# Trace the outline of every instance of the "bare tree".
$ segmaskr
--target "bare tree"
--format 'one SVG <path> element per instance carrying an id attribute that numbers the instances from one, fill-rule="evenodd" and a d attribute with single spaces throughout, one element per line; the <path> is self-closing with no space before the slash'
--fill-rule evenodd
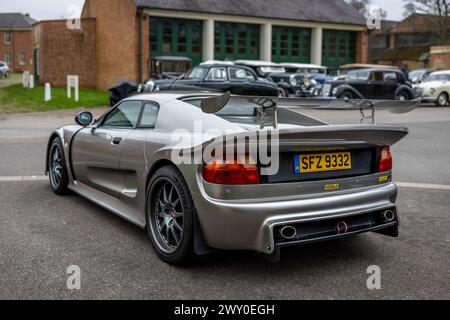
<path id="1" fill-rule="evenodd" d="M 359 12 L 366 17 L 368 17 L 372 12 L 370 11 L 371 9 L 372 0 L 346 0 L 347 2 Z M 387 15 L 386 11 L 380 8 L 379 9 L 377 13 L 379 13 L 382 19 L 385 19 Z"/>
<path id="2" fill-rule="evenodd" d="M 443 44 L 448 40 L 447 37 L 450 31 L 450 0 L 405 0 L 405 16 L 409 16 L 415 13 L 432 15 L 434 19 L 433 23 L 431 23 L 431 27 L 438 38 L 439 42 Z"/>
<path id="3" fill-rule="evenodd" d="M 347 0 L 347 2 L 359 12 L 365 16 L 367 16 L 368 12 L 368 8 L 370 4 L 371 0 Z"/>

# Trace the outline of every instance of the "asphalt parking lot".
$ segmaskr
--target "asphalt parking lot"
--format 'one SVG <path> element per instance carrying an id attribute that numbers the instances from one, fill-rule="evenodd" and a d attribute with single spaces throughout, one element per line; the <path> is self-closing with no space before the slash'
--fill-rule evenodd
<path id="1" fill-rule="evenodd" d="M 47 182 L 43 179 L 45 147 L 48 134 L 56 127 L 73 122 L 72 115 L 76 111 L 32 115 L 0 117 L 0 299 L 257 299 L 450 299 L 450 160 L 450 108 L 423 107 L 408 115 L 380 115 L 380 122 L 402 124 L 410 128 L 410 135 L 393 149 L 395 160 L 395 179 L 399 184 L 399 207 L 401 214 L 401 234 L 398 240 L 375 234 L 367 234 L 343 240 L 310 245 L 283 251 L 281 264 L 272 264 L 258 257 L 246 253 L 222 252 L 195 266 L 182 268 L 168 266 L 158 259 L 143 231 L 78 196 L 57 197 L 50 190 Z M 78 265 L 81 270 L 81 290 L 67 290 L 67 266 Z M 366 285 L 368 266 L 377 265 L 381 270 L 381 290 L 369 290 Z"/>

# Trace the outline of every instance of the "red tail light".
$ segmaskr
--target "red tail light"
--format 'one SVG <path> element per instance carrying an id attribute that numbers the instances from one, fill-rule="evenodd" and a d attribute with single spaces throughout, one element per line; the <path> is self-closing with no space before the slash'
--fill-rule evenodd
<path id="1" fill-rule="evenodd" d="M 391 171 L 393 166 L 393 162 L 391 153 L 390 148 L 391 147 L 383 147 L 381 150 L 380 157 L 379 172 L 384 172 Z"/>
<path id="2" fill-rule="evenodd" d="M 239 185 L 260 184 L 260 178 L 259 171 L 257 165 L 250 165 L 234 163 L 228 164 L 219 164 L 215 161 L 214 163 L 205 165 L 203 169 L 203 179 L 207 182 L 215 184 L 226 185 Z"/>

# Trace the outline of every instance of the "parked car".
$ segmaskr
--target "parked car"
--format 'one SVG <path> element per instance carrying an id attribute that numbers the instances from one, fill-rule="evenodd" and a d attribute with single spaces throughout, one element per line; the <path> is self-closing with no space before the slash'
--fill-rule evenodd
<path id="1" fill-rule="evenodd" d="M 423 82 L 433 71 L 432 69 L 419 69 L 409 72 L 409 81 L 413 84 L 418 84 Z"/>
<path id="2" fill-rule="evenodd" d="M 179 90 L 211 90 L 217 92 L 230 92 L 236 95 L 271 96 L 277 96 L 281 94 L 279 88 L 275 83 L 259 79 L 255 72 L 251 68 L 225 63 L 227 64 L 208 64 L 199 66 L 193 69 L 184 79 L 172 80 L 157 80 L 147 82 L 146 87 L 152 91 Z"/>
<path id="3" fill-rule="evenodd" d="M 348 64 L 340 66 L 339 71 L 339 75 L 344 75 L 351 71 L 357 70 L 370 69 L 379 69 L 400 70 L 398 67 L 394 66 L 387 65 L 371 64 Z"/>
<path id="4" fill-rule="evenodd" d="M 357 234 L 374 232 L 391 237 L 399 237 L 399 215 L 396 205 L 397 188 L 392 181 L 392 158 L 390 148 L 408 134 L 407 128 L 381 125 L 333 125 L 291 110 L 285 106 L 305 105 L 303 100 L 279 99 L 262 99 L 261 103 L 247 97 L 230 97 L 229 93 L 218 95 L 195 92 L 188 94 L 170 92 L 132 96 L 106 112 L 96 121 L 90 112 L 80 112 L 75 119 L 76 123 L 56 130 L 50 135 L 46 149 L 46 170 L 51 190 L 61 196 L 73 191 L 143 229 L 160 258 L 167 263 L 179 265 L 195 261 L 196 257 L 220 250 L 243 250 L 261 254 L 277 262 L 282 248 L 320 241 L 343 239 Z M 384 103 L 380 108 L 402 112 L 412 111 L 418 103 L 414 101 Z M 271 154 L 272 167 L 258 156 L 269 150 Z M 355 107 L 349 101 L 337 101 L 337 108 Z M 265 139 L 267 131 L 277 128 L 276 139 Z M 252 148 L 258 134 L 260 148 Z M 117 239 L 122 247 L 130 244 Z M 322 101 L 330 108 L 330 101 Z M 374 110 L 379 108 L 374 100 Z"/>
<path id="5" fill-rule="evenodd" d="M 150 79 L 175 79 L 179 77 L 188 72 L 192 69 L 192 59 L 187 57 L 171 56 L 158 56 L 150 59 Z"/>
<path id="6" fill-rule="evenodd" d="M 252 69 L 258 76 L 258 77 L 270 79 L 271 74 L 282 73 L 286 72 L 285 68 L 275 63 L 265 61 L 251 60 L 238 60 L 233 62 L 235 63 L 233 64 L 239 65 L 243 65 L 248 67 Z"/>
<path id="7" fill-rule="evenodd" d="M 326 75 L 326 67 L 309 64 L 300 64 L 288 63 L 279 65 L 285 68 L 285 73 L 274 73 L 270 75 L 274 82 L 278 84 L 284 90 L 286 95 L 294 95 L 298 97 L 311 97 L 320 95 L 321 85 L 313 78 L 318 75 Z"/>
<path id="8" fill-rule="evenodd" d="M 415 87 L 415 91 L 416 95 L 422 98 L 426 102 L 430 102 L 435 103 L 439 106 L 445 106 L 449 104 L 450 90 L 450 70 L 446 70 L 448 71 L 443 71 L 431 73 L 425 81 Z"/>
<path id="9" fill-rule="evenodd" d="M 10 69 L 7 63 L 3 61 L 0 61 L 0 77 L 8 77 L 10 72 Z"/>
<path id="10" fill-rule="evenodd" d="M 286 69 L 286 72 L 291 73 L 315 74 L 319 74 L 326 75 L 327 73 L 327 67 L 313 64 L 309 64 L 289 63 L 281 63 L 283 64 L 279 64 Z"/>
<path id="11" fill-rule="evenodd" d="M 342 99 L 385 99 L 408 100 L 413 100 L 415 96 L 412 86 L 407 80 L 401 71 L 393 69 L 377 69 L 363 69 L 348 72 L 346 80 L 342 80 L 328 81 L 324 86 L 323 91 L 323 95 L 327 97 L 334 97 Z"/>
<path id="12" fill-rule="evenodd" d="M 110 88 L 109 90 L 109 94 L 110 106 L 113 106 L 125 98 L 138 93 L 140 86 L 136 82 L 127 80 L 120 80 L 115 86 Z"/>

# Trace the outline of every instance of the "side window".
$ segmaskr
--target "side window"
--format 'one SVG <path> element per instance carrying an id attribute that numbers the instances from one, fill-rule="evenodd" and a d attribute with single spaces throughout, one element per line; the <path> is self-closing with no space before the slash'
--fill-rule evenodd
<path id="1" fill-rule="evenodd" d="M 155 127 L 159 111 L 159 107 L 154 103 L 148 102 L 144 104 L 144 107 L 139 127 L 151 128 Z"/>
<path id="2" fill-rule="evenodd" d="M 209 72 L 207 78 L 206 76 L 206 81 L 226 81 L 227 79 L 226 69 L 224 68 L 211 68 L 211 69 Z"/>
<path id="3" fill-rule="evenodd" d="M 246 80 L 248 75 L 246 70 L 238 68 L 229 68 L 229 72 L 230 80 L 240 81 L 244 81 Z"/>
<path id="4" fill-rule="evenodd" d="M 246 71 L 246 74 L 247 80 L 254 81 L 256 80 L 256 78 L 254 74 L 249 71 Z"/>
<path id="5" fill-rule="evenodd" d="M 384 73 L 384 80 L 386 81 L 393 82 L 397 82 L 397 73 L 393 72 L 388 72 Z"/>
<path id="6" fill-rule="evenodd" d="M 378 72 L 373 72 L 371 77 L 372 79 L 372 81 L 384 81 L 384 76 L 383 72 L 380 72 L 376 71 Z"/>
<path id="7" fill-rule="evenodd" d="M 142 105 L 142 101 L 124 101 L 117 107 L 107 115 L 102 126 L 109 127 L 134 128 L 136 125 L 138 120 Z"/>

